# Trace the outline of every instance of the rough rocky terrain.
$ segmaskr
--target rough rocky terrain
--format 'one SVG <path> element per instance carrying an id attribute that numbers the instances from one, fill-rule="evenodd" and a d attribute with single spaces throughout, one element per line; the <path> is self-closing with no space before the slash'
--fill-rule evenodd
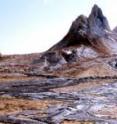
<path id="1" fill-rule="evenodd" d="M 113 30 L 110 29 L 107 18 L 103 14 L 101 9 L 95 4 L 88 18 L 83 15 L 79 16 L 72 24 L 69 31 L 65 37 L 61 41 L 45 52 L 39 54 L 19 55 L 13 55 L 1 56 L 0 61 L 0 124 L 117 124 L 117 47 L 117 37 L 116 28 Z"/>

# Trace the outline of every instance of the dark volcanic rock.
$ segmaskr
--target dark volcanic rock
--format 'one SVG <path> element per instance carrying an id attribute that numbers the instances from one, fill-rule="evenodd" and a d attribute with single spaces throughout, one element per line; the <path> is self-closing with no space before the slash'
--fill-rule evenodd
<path id="1" fill-rule="evenodd" d="M 101 9 L 96 5 L 94 5 L 94 7 L 92 9 L 91 13 L 88 18 L 83 15 L 79 16 L 72 24 L 70 29 L 67 35 L 57 44 L 50 49 L 50 50 L 54 50 L 67 47 L 77 45 L 81 45 L 81 44 L 89 46 L 93 45 L 92 44 L 92 42 L 97 42 L 95 41 L 99 39 L 99 38 L 107 36 L 106 35 L 106 34 L 105 30 L 110 31 L 110 28 L 108 22 L 106 18 L 103 14 Z"/>
<path id="2" fill-rule="evenodd" d="M 77 51 L 75 50 L 70 51 L 66 52 L 68 51 L 62 51 L 61 54 L 63 57 L 67 62 L 76 62 L 78 58 L 77 55 Z"/>
<path id="3" fill-rule="evenodd" d="M 100 37 L 100 36 L 104 36 L 105 32 L 105 30 L 111 31 L 110 30 L 110 28 L 108 22 L 106 18 L 103 14 L 101 9 L 96 5 L 94 5 L 94 8 L 93 6 L 92 11 L 88 19 L 89 25 L 89 32 L 90 32 L 89 36 L 92 35 L 90 36 L 94 35 L 95 38 L 96 35 Z"/>
<path id="4" fill-rule="evenodd" d="M 48 66 L 52 65 L 55 66 L 53 65 L 57 65 L 57 63 L 63 64 L 64 63 L 65 63 L 64 57 L 62 60 L 62 56 L 56 52 L 49 52 L 45 54 L 44 53 L 44 58 L 46 62 L 46 64 L 50 65 Z"/>
<path id="5" fill-rule="evenodd" d="M 117 69 L 117 59 L 116 59 L 109 61 L 109 65 L 114 68 Z"/>
<path id="6" fill-rule="evenodd" d="M 96 5 L 93 6 L 91 13 L 88 18 L 87 16 L 81 15 L 74 21 L 73 22 L 68 33 L 67 34 L 60 42 L 54 45 L 54 46 L 44 53 L 42 55 L 38 60 L 33 62 L 34 64 L 42 62 L 42 69 L 51 70 L 61 68 L 63 64 L 75 62 L 77 62 L 83 58 L 87 59 L 93 59 L 99 56 L 107 56 L 112 55 L 117 53 L 117 37 L 116 33 L 110 29 L 108 22 L 108 21 L 104 15 L 103 14 L 101 9 Z"/>
<path id="7" fill-rule="evenodd" d="M 38 62 L 42 61 L 45 63 L 44 66 L 45 68 L 45 66 L 50 68 L 50 66 L 56 66 L 56 68 L 59 68 L 63 64 L 71 62 L 75 62 L 79 60 L 79 57 L 92 58 L 94 58 L 98 56 L 114 54 L 117 50 L 116 48 L 117 42 L 115 41 L 117 41 L 116 37 L 112 35 L 112 31 L 111 31 L 109 26 L 108 21 L 104 15 L 103 14 L 101 9 L 96 5 L 93 6 L 91 13 L 88 18 L 87 16 L 81 15 L 74 21 L 73 22 L 68 33 L 67 34 L 60 42 L 56 44 L 42 55 L 40 59 L 35 63 L 40 63 Z M 68 54 L 68 51 L 72 52 L 70 53 L 72 54 Z"/>

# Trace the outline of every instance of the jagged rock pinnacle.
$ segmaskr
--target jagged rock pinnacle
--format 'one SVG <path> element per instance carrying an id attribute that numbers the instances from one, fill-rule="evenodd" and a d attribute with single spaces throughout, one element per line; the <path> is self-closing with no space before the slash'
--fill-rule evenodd
<path id="1" fill-rule="evenodd" d="M 94 7 L 92 9 L 91 14 L 90 14 L 88 19 L 90 31 L 90 33 L 95 34 L 99 36 L 105 33 L 104 30 L 110 30 L 110 28 L 108 22 L 106 18 L 103 14 L 101 9 L 96 5 L 94 5 Z"/>
<path id="2" fill-rule="evenodd" d="M 110 31 L 110 28 L 108 22 L 106 18 L 103 14 L 101 9 L 96 5 L 94 5 L 92 9 L 91 14 L 87 17 L 83 15 L 81 15 L 74 21 L 73 22 L 68 33 L 60 42 L 55 45 L 50 49 L 48 50 L 54 50 L 63 48 L 71 46 L 84 44 L 85 45 L 91 45 L 93 41 L 94 40 L 104 37 L 105 37 L 106 33 L 105 31 Z"/>
<path id="3" fill-rule="evenodd" d="M 72 62 L 76 61 L 81 57 L 90 58 L 99 56 L 103 56 L 107 55 L 108 56 L 117 53 L 117 39 L 114 32 L 116 30 L 112 31 L 110 29 L 107 18 L 104 16 L 102 10 L 96 5 L 94 5 L 89 16 L 90 17 L 83 16 L 85 15 L 80 15 L 79 17 L 74 20 L 68 32 L 64 38 L 47 51 L 42 57 L 43 59 L 44 57 L 53 58 L 51 62 L 49 58 L 48 62 L 50 62 L 50 65 L 52 65 L 54 61 L 57 66 L 58 62 L 58 60 L 62 60 L 62 64 L 64 63 L 71 62 L 70 60 L 70 59 L 73 60 Z M 66 52 L 71 50 L 71 54 L 70 55 Z M 54 51 L 54 54 L 49 54 L 49 57 L 48 56 L 46 53 L 53 53 Z M 55 58 L 57 58 L 57 62 L 55 62 L 54 59 Z M 73 51 L 75 51 L 75 55 L 74 53 Z M 63 63 L 63 59 L 64 57 L 64 61 Z"/>

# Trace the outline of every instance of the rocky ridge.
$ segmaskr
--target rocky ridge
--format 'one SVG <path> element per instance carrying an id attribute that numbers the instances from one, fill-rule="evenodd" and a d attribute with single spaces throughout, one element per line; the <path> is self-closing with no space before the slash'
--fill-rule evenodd
<path id="1" fill-rule="evenodd" d="M 87 17 L 83 15 L 79 16 L 72 24 L 69 31 L 65 37 L 51 48 L 47 51 L 46 51 L 42 57 L 43 61 L 45 59 L 46 63 L 45 65 L 46 67 L 49 63 L 49 66 L 53 65 L 57 65 L 60 66 L 61 64 L 65 64 L 71 62 L 76 62 L 80 60 L 78 59 L 82 60 L 82 58 L 95 58 L 99 56 L 108 56 L 113 55 L 117 53 L 117 47 L 116 49 L 117 44 L 116 33 L 115 29 L 112 31 L 109 26 L 107 18 L 103 15 L 102 11 L 97 5 L 93 5 L 95 6 L 92 9 L 91 14 Z"/>

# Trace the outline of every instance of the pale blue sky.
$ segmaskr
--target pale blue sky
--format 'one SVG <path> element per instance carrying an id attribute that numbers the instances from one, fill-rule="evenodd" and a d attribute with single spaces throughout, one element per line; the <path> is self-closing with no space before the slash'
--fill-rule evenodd
<path id="1" fill-rule="evenodd" d="M 15 54 L 28 53 L 41 52 L 48 49 L 50 47 L 63 38 L 63 37 L 67 32 L 72 22 L 75 18 L 81 14 L 88 16 L 90 12 L 92 7 L 95 3 L 99 5 L 102 8 L 103 12 L 108 18 L 111 28 L 114 28 L 117 24 L 117 16 L 116 18 L 117 10 L 117 1 L 115 0 L 0 0 L 0 49 L 1 53 L 6 54 Z"/>

